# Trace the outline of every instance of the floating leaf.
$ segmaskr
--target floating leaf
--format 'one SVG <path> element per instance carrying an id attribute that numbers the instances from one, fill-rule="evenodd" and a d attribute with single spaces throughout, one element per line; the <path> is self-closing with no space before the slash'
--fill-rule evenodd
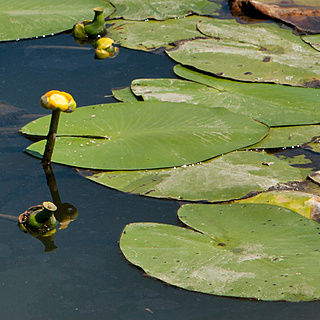
<path id="1" fill-rule="evenodd" d="M 274 156 L 259 152 L 243 152 L 234 152 L 211 160 L 206 162 L 175 168 L 156 170 L 131 171 L 98 172 L 92 175 L 88 175 L 82 172 L 87 178 L 101 184 L 126 192 L 134 193 L 157 198 L 168 198 L 181 199 L 195 201 L 202 200 L 213 201 L 227 201 L 240 198 L 245 196 L 252 191 L 263 191 L 279 183 L 284 182 L 303 179 L 310 171 L 301 170 L 290 166 L 286 161 L 283 161 Z"/>
<path id="2" fill-rule="evenodd" d="M 155 102 L 138 102 L 134 103 L 123 103 L 109 104 L 78 108 L 71 116 L 62 114 L 59 126 L 57 139 L 52 161 L 72 166 L 104 170 L 129 170 L 153 168 L 170 167 L 199 162 L 255 143 L 262 139 L 269 131 L 268 127 L 245 116 L 235 114 L 223 108 L 208 108 L 196 106 L 190 104 Z M 21 129 L 22 134 L 31 135 L 46 136 L 49 124 L 49 117 L 44 117 L 30 123 Z M 42 140 L 27 148 L 27 152 L 41 158 L 46 140 Z"/>
<path id="3" fill-rule="evenodd" d="M 320 125 L 310 125 L 308 126 L 299 126 L 281 127 L 277 127 L 271 128 L 268 136 L 257 144 L 250 147 L 256 149 L 279 148 L 293 147 L 300 146 L 313 140 L 315 137 L 320 135 Z"/>
<path id="4" fill-rule="evenodd" d="M 219 92 L 220 91 L 211 87 L 190 81 L 186 81 L 178 79 L 137 79 L 131 82 L 131 89 L 135 96 L 141 96 L 146 101 L 148 100 L 174 102 L 184 102 L 196 104 L 201 104 L 212 107 L 220 107 L 225 105 L 215 103 Z"/>
<path id="5" fill-rule="evenodd" d="M 120 45 L 127 48 L 146 51 L 152 51 L 161 48 L 173 48 L 172 42 L 183 39 L 189 39 L 195 37 L 199 37 L 203 36 L 197 29 L 197 23 L 201 20 L 206 20 L 211 18 L 195 16 L 191 16 L 180 19 L 171 19 L 163 21 L 157 21 L 153 20 L 147 21 L 137 21 L 115 20 L 108 21 L 111 25 L 108 29 L 108 35 Z"/>
<path id="6" fill-rule="evenodd" d="M 319 75 L 320 71 L 320 55 L 289 30 L 283 29 L 274 24 L 243 25 L 231 20 L 220 20 L 212 18 L 208 21 L 203 21 L 198 24 L 198 29 L 211 38 L 183 41 L 174 49 L 167 51 L 168 55 L 177 62 L 224 77 L 245 81 L 279 83 L 299 86 L 320 87 Z"/>
<path id="7" fill-rule="evenodd" d="M 316 220 L 320 219 L 320 197 L 315 195 L 303 192 L 295 191 L 287 191 L 283 190 L 279 191 L 275 190 L 274 191 L 266 192 L 261 193 L 253 197 L 245 199 L 238 201 L 241 203 L 262 203 L 275 205 L 287 208 L 300 214 L 306 218 Z"/>
<path id="8" fill-rule="evenodd" d="M 113 96 L 118 100 L 122 102 L 137 102 L 138 100 L 136 96 L 134 95 L 129 87 L 125 87 L 127 88 L 117 89 L 113 89 L 112 92 Z"/>
<path id="9" fill-rule="evenodd" d="M 320 36 L 319 34 L 317 35 L 302 35 L 301 38 L 303 41 L 309 44 L 315 49 L 318 51 L 320 51 Z"/>
<path id="10" fill-rule="evenodd" d="M 320 298 L 320 276 L 318 270 L 320 259 L 319 244 L 319 224 L 307 219 L 288 209 L 275 206 L 260 204 L 248 204 L 244 205 L 235 204 L 231 205 L 185 205 L 179 210 L 178 214 L 181 221 L 199 232 L 176 226 L 152 223 L 137 223 L 127 225 L 122 234 L 120 241 L 120 247 L 126 258 L 133 264 L 142 268 L 147 274 L 173 285 L 189 290 L 210 294 L 263 300 L 312 301 Z"/>
<path id="11" fill-rule="evenodd" d="M 196 13 L 200 15 L 218 15 L 218 12 L 221 7 L 222 0 L 194 0 L 191 2 L 188 0 L 166 0 L 165 2 L 161 2 L 153 0 L 127 0 L 124 2 L 121 0 L 111 0 L 111 1 L 117 10 L 112 16 L 114 18 L 123 18 L 129 20 L 141 20 L 150 19 L 163 20 L 171 18 L 181 18 L 192 13 Z"/>
<path id="12" fill-rule="evenodd" d="M 87 20 L 93 18 L 93 7 L 101 7 L 105 9 L 105 17 L 114 11 L 114 7 L 107 1 L 99 0 L 79 0 L 75 1 L 69 0 L 42 1 L 36 0 L 21 1 L 17 0 L 2 0 L 0 6 L 0 24 L 1 28 L 0 37 L 0 41 L 9 40 L 13 40 L 53 34 L 72 29 L 73 25 L 79 21 Z"/>
<path id="13" fill-rule="evenodd" d="M 209 107 L 225 107 L 231 111 L 247 115 L 270 126 L 297 125 L 319 123 L 320 119 L 320 114 L 317 109 L 320 93 L 319 89 L 282 86 L 278 85 L 244 83 L 215 78 L 210 76 L 187 69 L 181 66 L 176 66 L 174 69 L 177 75 L 193 81 L 185 81 L 178 79 L 138 79 L 133 81 L 131 85 L 131 89 L 136 96 L 142 96 L 144 100 L 154 100 L 178 102 L 186 102 L 196 104 L 203 104 Z M 298 139 L 296 145 L 311 140 L 309 139 L 302 141 Z M 282 146 L 287 146 L 287 142 Z M 297 133 L 296 136 L 301 134 Z"/>

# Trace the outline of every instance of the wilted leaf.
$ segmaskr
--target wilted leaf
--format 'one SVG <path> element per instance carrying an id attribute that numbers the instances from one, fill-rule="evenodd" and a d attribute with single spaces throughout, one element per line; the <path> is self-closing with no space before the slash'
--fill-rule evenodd
<path id="1" fill-rule="evenodd" d="M 279 191 L 275 190 L 276 191 L 264 192 L 259 194 L 253 197 L 245 199 L 239 201 L 239 203 L 262 203 L 284 207 L 296 212 L 309 219 L 317 220 L 320 219 L 320 197 L 315 195 L 303 192 L 295 191 L 287 191 L 283 190 Z"/>
<path id="2" fill-rule="evenodd" d="M 260 204 L 232 205 L 185 205 L 179 210 L 178 214 L 181 221 L 199 232 L 176 226 L 152 223 L 137 223 L 127 225 L 122 234 L 120 241 L 120 248 L 127 259 L 132 263 L 140 267 L 148 274 L 167 283 L 189 290 L 217 295 L 265 300 L 309 301 L 320 299 L 319 275 L 318 268 L 320 260 L 318 244 L 319 240 L 319 226 L 316 222 L 309 220 L 290 210 L 282 207 Z"/>
<path id="3" fill-rule="evenodd" d="M 259 152 L 235 152 L 201 163 L 169 169 L 155 170 L 107 172 L 97 172 L 92 175 L 87 175 L 83 173 L 87 178 L 96 182 L 121 191 L 139 194 L 152 197 L 161 198 L 171 198 L 189 200 L 193 201 L 204 200 L 213 202 L 218 201 L 226 201 L 243 197 L 252 191 L 262 191 L 283 182 L 303 179 L 310 171 L 301 170 L 290 166 L 286 161 L 283 161 L 274 156 Z"/>
<path id="4" fill-rule="evenodd" d="M 258 13 L 263 16 L 269 17 L 286 23 L 295 26 L 297 30 L 307 32 L 320 33 L 320 8 L 318 0 L 293 0 L 289 1 L 275 0 L 231 0 L 229 5 L 234 16 L 238 16 L 242 17 L 247 14 L 252 16 L 252 12 Z"/>
<path id="5" fill-rule="evenodd" d="M 105 9 L 105 17 L 114 11 L 114 7 L 107 1 L 99 0 L 62 0 L 48 1 L 30 0 L 26 1 L 14 0 L 1 0 L 0 7 L 0 24 L 1 28 L 0 35 L 0 41 L 9 40 L 13 40 L 53 34 L 72 29 L 74 24 L 80 21 L 92 19 L 94 15 L 93 8 L 97 7 L 101 7 Z"/>
<path id="6" fill-rule="evenodd" d="M 121 103 L 101 105 L 79 108 L 72 114 L 62 114 L 58 132 L 59 137 L 56 142 L 52 160 L 59 163 L 77 167 L 105 170 L 130 170 L 179 166 L 202 161 L 258 142 L 269 132 L 268 127 L 245 116 L 235 114 L 224 108 L 208 108 L 196 106 L 190 104 L 155 102 L 138 102 L 134 103 Z M 20 130 L 23 134 L 36 136 L 46 136 L 48 129 L 50 117 L 44 117 L 30 123 Z M 46 140 L 42 140 L 27 148 L 27 152 L 41 158 Z"/>
<path id="7" fill-rule="evenodd" d="M 320 87 L 320 54 L 302 41 L 289 30 L 280 28 L 275 24 L 242 25 L 232 20 L 220 20 L 212 18 L 208 21 L 203 21 L 198 24 L 198 29 L 211 38 L 183 41 L 174 49 L 167 51 L 168 55 L 177 62 L 220 76 L 244 81 L 259 82 L 267 82 L 310 87 Z"/>

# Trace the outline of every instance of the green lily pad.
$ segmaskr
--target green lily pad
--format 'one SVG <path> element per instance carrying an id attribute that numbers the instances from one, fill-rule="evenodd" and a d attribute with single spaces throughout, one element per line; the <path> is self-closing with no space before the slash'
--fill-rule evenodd
<path id="1" fill-rule="evenodd" d="M 320 197 L 312 194 L 303 192 L 295 191 L 287 191 L 283 190 L 279 191 L 275 190 L 274 191 L 266 192 L 261 193 L 253 197 L 245 199 L 239 201 L 239 203 L 262 203 L 280 206 L 291 210 L 296 212 L 309 219 L 318 220 L 320 219 Z"/>
<path id="2" fill-rule="evenodd" d="M 1 28 L 0 37 L 0 41 L 21 39 L 53 34 L 72 29 L 73 25 L 79 21 L 93 19 L 94 13 L 92 8 L 101 7 L 105 9 L 105 17 L 114 11 L 114 7 L 110 3 L 103 0 L 65 0 L 45 1 L 31 0 L 25 1 L 13 0 L 2 0 L 0 6 L 0 24 Z"/>
<path id="3" fill-rule="evenodd" d="M 142 97 L 146 102 L 147 100 L 154 101 L 181 102 L 186 102 L 196 104 L 202 104 L 208 106 L 224 106 L 215 102 L 217 96 L 219 92 L 219 90 L 195 82 L 176 79 L 137 79 L 131 82 L 131 89 L 135 96 Z"/>
<path id="4" fill-rule="evenodd" d="M 180 76 L 193 81 L 185 81 L 178 79 L 138 79 L 133 81 L 131 85 L 131 89 L 136 96 L 141 97 L 145 100 L 155 100 L 177 102 L 186 102 L 196 104 L 202 104 L 208 107 L 224 107 L 233 112 L 241 113 L 249 116 L 270 126 L 283 126 L 319 123 L 320 119 L 320 114 L 317 109 L 317 105 L 320 93 L 319 89 L 309 88 L 293 87 L 274 85 L 245 83 L 237 82 L 216 78 L 187 69 L 181 66 L 176 66 L 174 70 Z M 310 139 L 302 141 L 298 139 L 296 145 L 310 140 Z M 287 140 L 283 146 L 287 146 Z"/>
<path id="5" fill-rule="evenodd" d="M 303 41 L 312 46 L 315 50 L 320 51 L 320 35 L 318 34 L 314 35 L 302 35 L 301 38 Z"/>
<path id="6" fill-rule="evenodd" d="M 108 22 L 112 25 L 108 29 L 108 36 L 115 40 L 117 44 L 127 48 L 146 51 L 153 51 L 160 48 L 165 48 L 166 49 L 175 47 L 171 43 L 178 40 L 204 36 L 197 30 L 197 23 L 202 20 L 211 19 L 206 17 L 192 16 L 179 19 L 171 19 L 163 21 L 154 21 L 156 20 L 141 21 L 112 20 Z"/>
<path id="7" fill-rule="evenodd" d="M 320 71 L 320 54 L 302 41 L 289 30 L 281 28 L 274 24 L 242 25 L 233 20 L 212 19 L 198 23 L 198 29 L 211 38 L 183 41 L 175 48 L 167 51 L 168 55 L 175 61 L 219 76 L 243 81 L 276 83 L 309 87 L 320 87 L 319 75 Z"/>
<path id="8" fill-rule="evenodd" d="M 127 260 L 143 269 L 149 275 L 165 282 L 185 289 L 209 294 L 233 297 L 250 298 L 261 300 L 312 301 L 320 298 L 320 276 L 318 270 L 320 259 L 319 244 L 319 225 L 315 221 L 309 220 L 290 210 L 282 207 L 260 204 L 232 205 L 185 205 L 178 211 L 179 219 L 190 227 L 201 232 L 196 232 L 187 228 L 155 223 L 137 223 L 127 225 L 122 234 L 120 241 L 120 247 Z"/>
<path id="9" fill-rule="evenodd" d="M 303 179 L 310 172 L 305 169 L 293 168 L 285 161 L 283 161 L 272 155 L 260 152 L 241 151 L 231 153 L 205 162 L 174 168 L 158 170 L 100 172 L 97 172 L 91 175 L 83 171 L 82 174 L 93 181 L 124 192 L 139 194 L 146 196 L 160 198 L 172 198 L 180 200 L 189 200 L 193 201 L 206 200 L 211 202 L 222 201 L 227 201 L 244 197 L 252 191 L 262 191 L 283 182 Z"/>
<path id="10" fill-rule="evenodd" d="M 188 104 L 156 102 L 137 102 L 135 103 L 121 103 L 101 105 L 79 108 L 72 114 L 62 114 L 58 130 L 58 135 L 52 161 L 59 163 L 77 167 L 104 170 L 130 170 L 178 166 L 202 161 L 255 143 L 261 140 L 269 131 L 268 127 L 245 116 L 235 114 L 223 108 L 206 108 Z M 19 131 L 24 134 L 35 136 L 46 136 L 48 129 L 50 117 L 44 117 L 30 123 Z M 25 150 L 36 157 L 42 157 L 46 140 L 43 140 L 32 145 Z"/>
<path id="11" fill-rule="evenodd" d="M 165 2 L 161 2 L 153 0 L 126 0 L 125 2 L 121 0 L 111 0 L 111 1 L 117 10 L 112 16 L 114 18 L 121 18 L 129 20 L 143 20 L 148 19 L 165 20 L 171 18 L 181 18 L 192 13 L 196 13 L 200 15 L 218 15 L 218 12 L 221 7 L 222 0 L 194 0 L 191 2 L 188 0 L 181 0 L 177 1 L 173 0 L 166 0 Z"/>
<path id="12" fill-rule="evenodd" d="M 127 88 L 117 89 L 113 89 L 112 92 L 113 96 L 118 100 L 122 102 L 137 102 L 138 100 L 136 96 L 133 93 L 129 87 L 125 87 Z"/>
<path id="13" fill-rule="evenodd" d="M 320 125 L 309 125 L 307 126 L 299 126 L 281 127 L 277 127 L 271 128 L 268 136 L 260 142 L 254 145 L 249 148 L 259 149 L 276 148 L 285 148 L 292 147 L 290 148 L 298 147 L 311 141 L 320 134 Z"/>

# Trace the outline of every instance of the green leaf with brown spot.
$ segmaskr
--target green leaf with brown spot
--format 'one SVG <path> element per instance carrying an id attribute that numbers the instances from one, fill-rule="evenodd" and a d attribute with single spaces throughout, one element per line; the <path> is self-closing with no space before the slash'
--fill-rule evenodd
<path id="1" fill-rule="evenodd" d="M 320 54 L 302 41 L 299 37 L 294 35 L 291 30 L 282 29 L 275 24 L 240 24 L 233 20 L 212 19 L 198 23 L 198 29 L 209 38 L 183 41 L 175 48 L 167 51 L 168 55 L 174 60 L 182 64 L 223 77 L 244 81 L 255 82 L 265 82 L 310 87 L 320 87 Z"/>
<path id="2" fill-rule="evenodd" d="M 292 167 L 285 161 L 283 161 L 272 155 L 260 152 L 247 151 L 240 151 L 224 155 L 202 163 L 198 163 L 186 166 L 159 170 L 127 171 L 99 172 L 91 174 L 84 172 L 82 174 L 91 180 L 104 185 L 121 191 L 159 198 L 172 198 L 180 200 L 189 200 L 194 201 L 205 200 L 213 202 L 220 201 L 227 201 L 244 197 L 249 193 L 253 191 L 263 191 L 280 183 L 303 179 L 312 170 L 301 169 Z"/>

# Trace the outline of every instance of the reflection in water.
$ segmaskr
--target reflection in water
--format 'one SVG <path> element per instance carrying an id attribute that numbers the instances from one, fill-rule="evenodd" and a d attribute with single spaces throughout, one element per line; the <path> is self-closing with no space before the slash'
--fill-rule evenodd
<path id="1" fill-rule="evenodd" d="M 66 229 L 70 223 L 78 218 L 78 210 L 72 205 L 68 203 L 62 203 L 53 170 L 50 164 L 48 166 L 43 166 L 53 202 L 45 202 L 41 205 L 36 205 L 31 207 L 17 217 L 10 215 L 0 214 L 0 218 L 17 222 L 22 231 L 29 234 L 43 243 L 45 247 L 45 252 L 50 252 L 56 249 L 57 247 L 54 242 L 54 238 L 58 225 L 58 221 L 60 226 L 59 229 Z"/>

